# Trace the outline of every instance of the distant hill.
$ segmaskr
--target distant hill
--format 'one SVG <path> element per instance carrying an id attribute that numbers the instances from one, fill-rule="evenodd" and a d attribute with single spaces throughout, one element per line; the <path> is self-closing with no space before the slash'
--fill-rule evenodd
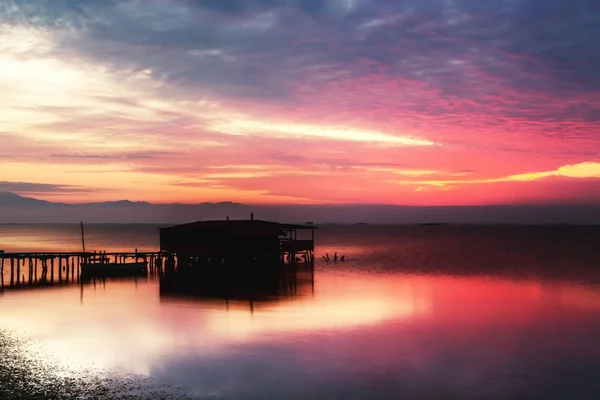
<path id="1" fill-rule="evenodd" d="M 247 218 L 251 211 L 249 207 L 243 204 L 229 202 L 190 204 L 153 204 L 146 202 L 134 202 L 127 200 L 71 204 L 34 199 L 9 192 L 0 192 L 0 223 L 71 223 L 83 220 L 90 223 L 117 222 L 131 223 L 136 222 L 163 223 L 172 223 L 187 222 L 192 220 L 233 218 Z"/>
<path id="2" fill-rule="evenodd" d="M 295 222 L 310 221 L 316 224 L 330 223 L 407 224 L 439 225 L 460 223 L 487 224 L 600 224 L 600 205 L 538 205 L 516 206 L 456 206 L 428 207 L 385 205 L 251 205 L 229 202 L 186 204 L 155 204 L 144 202 L 133 202 L 127 200 L 78 204 L 57 203 L 21 196 L 14 193 L 0 192 L 0 223 L 76 223 L 80 221 L 88 223 L 149 223 L 170 224 L 213 219 L 242 219 L 249 218 L 251 211 L 259 219 L 283 222 Z"/>
<path id="3" fill-rule="evenodd" d="M 47 201 L 26 197 L 21 196 L 17 194 L 9 192 L 0 192 L 0 206 L 16 206 L 20 205 L 27 206 L 41 206 L 53 204 L 53 203 Z"/>

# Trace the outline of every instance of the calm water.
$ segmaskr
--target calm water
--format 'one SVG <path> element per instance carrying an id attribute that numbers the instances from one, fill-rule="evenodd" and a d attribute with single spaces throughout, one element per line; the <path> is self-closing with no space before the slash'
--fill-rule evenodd
<path id="1" fill-rule="evenodd" d="M 218 294 L 190 296 L 165 291 L 157 280 L 140 279 L 32 290 L 6 291 L 0 298 L 0 327 L 19 336 L 35 339 L 21 351 L 42 360 L 61 374 L 75 376 L 83 370 L 99 374 L 130 374 L 172 384 L 173 390 L 195 398 L 249 399 L 526 398 L 600 398 L 600 227 L 393 227 L 355 226 L 324 228 L 318 231 L 315 272 L 305 271 L 282 280 L 276 291 L 228 300 Z M 8 251 L 80 250 L 79 226 L 38 226 L 0 225 L 0 247 Z M 158 227 L 144 225 L 86 226 L 86 247 L 93 250 L 156 250 Z M 347 261 L 327 264 L 319 257 L 336 252 L 346 255 Z"/>

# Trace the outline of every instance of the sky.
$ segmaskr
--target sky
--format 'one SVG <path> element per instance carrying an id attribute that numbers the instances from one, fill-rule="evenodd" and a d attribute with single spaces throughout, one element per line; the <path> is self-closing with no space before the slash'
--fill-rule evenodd
<path id="1" fill-rule="evenodd" d="M 0 0 L 0 190 L 55 201 L 80 202 L 127 199 L 163 203 L 177 202 L 234 201 L 251 204 L 306 203 L 356 203 L 428 206 L 437 205 L 600 204 L 600 45 L 600 1 L 589 0 Z"/>

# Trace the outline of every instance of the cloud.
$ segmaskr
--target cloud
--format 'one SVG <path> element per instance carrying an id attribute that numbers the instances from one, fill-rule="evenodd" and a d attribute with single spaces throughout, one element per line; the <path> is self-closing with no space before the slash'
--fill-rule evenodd
<path id="1" fill-rule="evenodd" d="M 409 136 L 392 135 L 376 131 L 362 130 L 345 127 L 311 125 L 295 123 L 281 123 L 248 119 L 241 117 L 231 117 L 224 120 L 207 125 L 207 129 L 222 133 L 239 134 L 266 135 L 271 134 L 280 137 L 296 137 L 319 138 L 334 140 L 379 143 L 387 144 L 393 146 L 434 146 L 434 142 Z"/>
<path id="2" fill-rule="evenodd" d="M 105 171 L 100 187 L 111 181 L 125 193 L 147 193 L 171 182 L 183 182 L 200 197 L 217 195 L 199 185 L 210 173 L 211 187 L 231 187 L 244 192 L 325 197 L 355 201 L 361 189 L 381 199 L 407 199 L 414 187 L 396 193 L 392 182 L 451 182 L 495 183 L 523 182 L 526 171 L 554 171 L 556 165 L 578 165 L 596 158 L 600 140 L 600 100 L 599 6 L 592 1 L 516 0 L 494 2 L 431 0 L 230 0 L 126 0 L 122 1 L 14 0 L 0 4 L 0 89 L 5 95 L 0 98 L 0 160 L 4 163 L 28 163 L 42 170 L 44 166 L 61 164 L 43 179 L 50 185 L 69 176 L 74 186 L 82 183 L 68 172 L 86 165 L 85 171 Z M 2 164 L 3 179 L 31 181 L 35 169 Z M 212 166 L 263 165 L 269 170 L 209 172 Z M 335 194 L 315 191 L 319 184 L 345 183 Z M 190 198 L 193 194 L 181 184 L 172 196 Z"/>
<path id="3" fill-rule="evenodd" d="M 555 177 L 579 179 L 600 178 L 600 163 L 596 162 L 585 162 L 579 164 L 562 166 L 555 170 L 549 171 L 526 173 L 518 174 L 496 178 L 477 179 L 469 180 L 437 180 L 415 181 L 401 181 L 402 184 L 420 185 L 418 186 L 428 185 L 443 188 L 458 186 L 463 185 L 492 183 L 507 182 L 525 182 L 538 180 L 551 177 Z"/>
<path id="4" fill-rule="evenodd" d="M 482 85 L 469 85 L 483 74 L 499 83 L 522 89 L 524 84 L 533 89 L 546 87 L 563 95 L 567 91 L 589 92 L 589 84 L 600 78 L 593 62 L 599 53 L 594 43 L 598 40 L 598 7 L 587 0 L 571 1 L 521 0 L 485 4 L 472 0 L 453 2 L 438 0 L 409 1 L 367 0 L 350 2 L 334 0 L 316 1 L 301 0 L 285 2 L 267 1 L 187 1 L 99 2 L 35 1 L 13 2 L 9 16 L 18 15 L 30 24 L 58 20 L 82 21 L 83 30 L 75 35 L 63 35 L 63 45 L 83 56 L 116 65 L 147 69 L 171 82 L 198 87 L 205 86 L 221 94 L 282 98 L 289 98 L 293 76 L 307 83 L 316 83 L 327 76 L 314 67 L 333 66 L 340 72 L 360 75 L 366 72 L 357 61 L 364 59 L 386 68 L 389 74 L 434 85 L 448 95 L 479 99 L 489 88 Z M 563 29 L 555 29 L 553 24 L 559 17 Z"/>
<path id="5" fill-rule="evenodd" d="M 0 192 L 12 192 L 20 194 L 29 194 L 52 193 L 85 193 L 94 191 L 96 189 L 69 185 L 50 184 L 27 182 L 18 182 L 0 181 Z"/>

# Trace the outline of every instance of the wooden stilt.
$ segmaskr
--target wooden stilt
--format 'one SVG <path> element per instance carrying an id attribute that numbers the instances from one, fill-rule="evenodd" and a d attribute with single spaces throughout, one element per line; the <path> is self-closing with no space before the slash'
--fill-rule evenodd
<path id="1" fill-rule="evenodd" d="M 17 285 L 21 284 L 20 283 L 21 271 L 21 262 L 20 258 L 18 258 L 16 259 L 17 263 Z"/>

